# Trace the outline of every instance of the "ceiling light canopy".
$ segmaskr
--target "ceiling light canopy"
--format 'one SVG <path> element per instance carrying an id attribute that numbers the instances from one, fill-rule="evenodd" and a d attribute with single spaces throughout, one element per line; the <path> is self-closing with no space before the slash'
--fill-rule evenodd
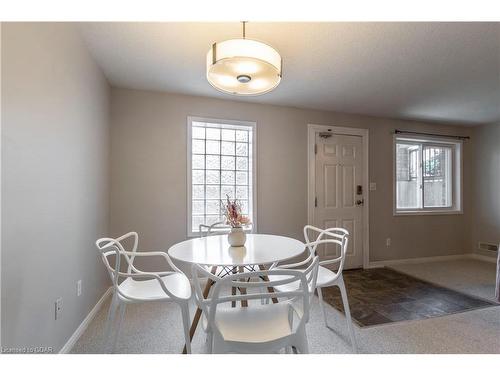
<path id="1" fill-rule="evenodd" d="M 277 87 L 281 80 L 282 74 L 282 59 L 278 52 L 270 46 L 264 43 L 254 40 L 246 39 L 245 34 L 245 22 L 243 22 L 243 38 L 227 40 L 219 43 L 214 43 L 207 54 L 207 79 L 211 85 L 217 89 L 226 93 L 238 95 L 257 95 L 266 93 Z"/>

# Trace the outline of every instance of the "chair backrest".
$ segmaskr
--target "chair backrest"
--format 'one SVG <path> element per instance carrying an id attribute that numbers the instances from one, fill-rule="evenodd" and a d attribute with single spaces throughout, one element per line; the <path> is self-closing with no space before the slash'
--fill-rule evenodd
<path id="1" fill-rule="evenodd" d="M 127 266 L 127 270 L 126 274 L 131 275 L 134 268 L 133 263 L 136 255 L 130 255 L 130 253 L 136 254 L 138 243 L 138 234 L 135 232 L 130 232 L 117 238 L 101 238 L 96 241 L 96 246 L 100 251 L 101 257 L 107 269 L 114 286 L 117 287 L 119 283 L 121 266 L 122 266 L 122 258 L 125 259 Z M 133 238 L 134 240 L 131 251 L 127 252 L 124 247 L 123 242 L 129 238 Z M 115 257 L 114 266 L 111 265 L 110 258 L 114 255 Z"/>
<path id="2" fill-rule="evenodd" d="M 104 264 L 110 276 L 115 290 L 122 299 L 131 300 L 138 299 L 126 294 L 120 287 L 121 279 L 131 278 L 138 279 L 155 279 L 166 295 L 175 300 L 183 299 L 169 291 L 161 277 L 170 274 L 181 272 L 171 261 L 167 254 L 162 252 L 143 252 L 137 253 L 138 237 L 137 232 L 130 232 L 118 238 L 101 238 L 96 241 L 96 245 L 100 252 Z M 173 270 L 159 273 L 151 272 L 145 272 L 137 269 L 133 264 L 136 256 L 162 256 L 167 262 Z M 125 240 L 132 237 L 134 238 L 134 242 L 131 251 L 125 250 L 123 243 Z M 121 271 L 122 265 L 122 259 L 125 259 L 127 270 L 126 272 Z M 114 265 L 110 260 L 111 256 L 115 256 Z"/>
<path id="3" fill-rule="evenodd" d="M 213 235 L 220 234 L 228 233 L 230 230 L 230 226 L 226 225 L 225 222 L 221 221 L 210 225 L 200 224 L 199 227 L 199 236 L 201 237 L 205 237 Z"/>
<path id="4" fill-rule="evenodd" d="M 279 298 L 284 298 L 277 303 L 287 303 L 296 312 L 298 319 L 292 333 L 299 329 L 308 321 L 311 298 L 311 287 L 314 292 L 319 262 L 319 258 L 315 257 L 310 266 L 305 270 L 281 269 L 275 269 L 234 274 L 220 278 L 216 276 L 197 264 L 193 264 L 192 271 L 195 293 L 198 304 L 207 318 L 209 326 L 216 332 L 220 333 L 215 323 L 219 305 L 232 302 Z M 211 296 L 204 298 L 202 291 L 202 284 L 207 278 L 215 282 Z M 247 289 L 247 294 L 221 295 L 221 291 L 226 291 L 232 288 L 243 288 Z M 299 282 L 299 288 L 293 288 L 289 291 L 277 291 L 274 287 Z M 256 308 L 249 303 L 248 309 Z M 265 278 L 273 281 L 265 281 L 260 278 Z M 275 278 L 272 276 L 280 276 Z"/>
<path id="5" fill-rule="evenodd" d="M 311 254 L 316 255 L 317 246 L 324 244 L 332 244 L 337 246 L 340 250 L 340 254 L 337 258 L 320 261 L 320 265 L 339 264 L 337 271 L 337 274 L 341 274 L 344 266 L 349 238 L 349 232 L 343 228 L 331 228 L 323 229 L 315 227 L 311 225 L 306 225 L 304 228 L 304 235 L 307 246 Z M 315 236 L 314 240 L 310 240 L 310 234 Z"/>
<path id="6" fill-rule="evenodd" d="M 316 287 L 317 273 L 318 266 L 316 268 L 315 263 L 320 264 L 319 260 L 319 256 L 310 251 L 307 258 L 298 262 L 294 263 L 283 264 L 283 265 L 277 263 L 273 264 L 272 269 L 277 267 L 281 269 L 299 269 L 303 271 L 306 275 L 310 293 L 313 295 Z M 306 267 L 304 270 L 304 265 Z"/>

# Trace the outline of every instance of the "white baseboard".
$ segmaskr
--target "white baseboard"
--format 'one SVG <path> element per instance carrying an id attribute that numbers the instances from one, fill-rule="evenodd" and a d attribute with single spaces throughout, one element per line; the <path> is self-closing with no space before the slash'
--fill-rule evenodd
<path id="1" fill-rule="evenodd" d="M 496 259 L 492 257 L 489 257 L 474 253 L 467 253 L 465 254 L 451 255 L 414 258 L 392 260 L 382 261 L 378 261 L 370 262 L 367 268 L 378 268 L 388 266 L 408 264 L 413 264 L 433 262 L 447 261 L 465 259 L 473 259 L 496 263 Z"/>
<path id="2" fill-rule="evenodd" d="M 480 254 L 474 253 L 470 253 L 472 254 L 468 254 L 471 259 L 474 259 L 492 263 L 497 263 L 497 258 L 493 256 L 488 256 Z"/>
<path id="3" fill-rule="evenodd" d="M 112 286 L 106 290 L 106 291 L 89 313 L 86 317 L 78 327 L 59 352 L 59 354 L 66 354 L 70 352 L 74 345 L 78 340 L 83 333 L 87 328 L 99 310 L 106 299 L 112 292 Z"/>

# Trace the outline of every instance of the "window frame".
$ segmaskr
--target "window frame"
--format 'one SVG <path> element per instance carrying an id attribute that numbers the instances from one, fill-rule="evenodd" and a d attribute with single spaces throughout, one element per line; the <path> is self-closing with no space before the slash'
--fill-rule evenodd
<path id="1" fill-rule="evenodd" d="M 419 157 L 418 153 L 418 149 L 417 149 L 409 151 L 408 160 L 409 161 L 408 166 L 408 181 L 418 180 L 418 170 L 417 172 L 418 167 Z M 415 175 L 412 174 L 412 170 L 413 156 L 412 154 L 416 154 L 415 163 L 416 161 L 415 170 Z"/>
<path id="2" fill-rule="evenodd" d="M 429 136 L 405 135 L 393 134 L 393 216 L 423 215 L 436 215 L 463 214 L 463 141 L 454 139 L 435 137 Z M 421 188 L 421 194 L 422 208 L 401 209 L 397 208 L 397 143 L 414 144 L 421 145 L 423 154 L 423 150 L 426 146 L 447 147 L 452 147 L 451 158 L 451 162 L 452 166 L 451 171 L 451 188 L 452 202 L 451 206 L 445 207 L 424 207 L 424 187 Z M 420 166 L 422 177 L 422 185 L 424 182 L 423 160 Z"/>
<path id="3" fill-rule="evenodd" d="M 198 122 L 220 124 L 225 125 L 246 126 L 252 128 L 252 158 L 252 169 L 251 173 L 252 177 L 252 205 L 248 207 L 252 214 L 252 233 L 257 232 L 257 123 L 253 121 L 233 120 L 194 116 L 187 116 L 187 137 L 186 141 L 187 147 L 187 164 L 187 213 L 186 217 L 187 227 L 187 238 L 200 236 L 198 231 L 194 232 L 192 226 L 192 122 Z"/>

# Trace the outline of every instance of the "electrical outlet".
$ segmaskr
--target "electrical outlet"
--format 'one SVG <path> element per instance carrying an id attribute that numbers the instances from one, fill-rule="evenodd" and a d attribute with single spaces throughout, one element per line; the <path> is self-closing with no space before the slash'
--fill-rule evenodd
<path id="1" fill-rule="evenodd" d="M 77 283 L 77 296 L 81 296 L 82 292 L 82 280 L 78 280 Z"/>
<path id="2" fill-rule="evenodd" d="M 62 296 L 55 301 L 55 320 L 57 320 L 61 317 L 63 305 L 63 301 Z"/>
<path id="3" fill-rule="evenodd" d="M 387 238 L 386 241 L 386 246 L 389 247 L 391 246 L 391 238 Z"/>
<path id="4" fill-rule="evenodd" d="M 373 182 L 370 182 L 369 185 L 369 190 L 372 191 L 376 191 L 377 189 L 377 184 Z"/>

